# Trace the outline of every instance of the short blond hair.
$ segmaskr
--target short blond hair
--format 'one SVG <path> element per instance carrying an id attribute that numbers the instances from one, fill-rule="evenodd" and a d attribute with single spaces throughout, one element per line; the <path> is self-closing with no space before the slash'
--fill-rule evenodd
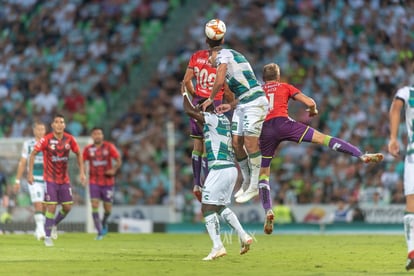
<path id="1" fill-rule="evenodd" d="M 280 79 L 280 69 L 278 65 L 274 63 L 268 63 L 270 64 L 266 64 L 263 68 L 263 80 L 266 81 L 279 81 Z"/>

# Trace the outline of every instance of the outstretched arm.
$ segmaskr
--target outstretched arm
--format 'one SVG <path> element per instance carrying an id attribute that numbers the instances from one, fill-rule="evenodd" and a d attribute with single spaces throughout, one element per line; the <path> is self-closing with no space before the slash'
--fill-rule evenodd
<path id="1" fill-rule="evenodd" d="M 304 104 L 308 107 L 307 111 L 309 112 L 309 116 L 312 117 L 317 115 L 318 113 L 317 107 L 316 106 L 316 102 L 310 97 L 302 93 L 297 93 L 293 98 L 298 101 L 302 102 Z"/>
<path id="2" fill-rule="evenodd" d="M 400 121 L 401 111 L 404 105 L 404 103 L 401 99 L 395 98 L 394 99 L 391 105 L 389 113 L 390 127 L 390 140 L 388 146 L 388 150 L 390 154 L 396 157 L 399 155 L 400 147 L 398 141 L 398 132 Z"/>

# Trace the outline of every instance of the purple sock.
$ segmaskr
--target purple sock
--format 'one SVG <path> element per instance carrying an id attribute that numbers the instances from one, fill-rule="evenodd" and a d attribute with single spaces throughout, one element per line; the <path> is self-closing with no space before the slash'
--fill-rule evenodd
<path id="1" fill-rule="evenodd" d="M 199 152 L 193 151 L 192 156 L 192 167 L 194 180 L 193 181 L 193 185 L 196 185 L 201 186 L 201 174 L 202 160 L 201 156 Z"/>
<path id="2" fill-rule="evenodd" d="M 54 224 L 54 218 L 50 218 L 46 217 L 45 224 L 45 233 L 47 237 L 50 237 L 51 234 L 51 230 Z"/>
<path id="3" fill-rule="evenodd" d="M 270 188 L 268 180 L 263 179 L 259 181 L 259 195 L 263 208 L 266 212 L 271 209 L 272 209 L 272 203 L 270 193 Z"/>
<path id="4" fill-rule="evenodd" d="M 203 157 L 202 160 L 202 169 L 204 176 L 204 180 L 207 176 L 209 171 L 208 168 L 208 161 L 207 157 Z"/>
<path id="5" fill-rule="evenodd" d="M 99 235 L 100 233 L 101 235 L 102 229 L 101 222 L 99 218 L 99 213 L 97 212 L 92 212 L 92 215 L 95 227 L 97 230 Z"/>
<path id="6" fill-rule="evenodd" d="M 54 225 L 58 225 L 66 216 L 67 215 L 66 213 L 62 213 L 62 211 L 59 211 L 56 217 L 55 216 Z"/>
<path id="7" fill-rule="evenodd" d="M 362 155 L 362 153 L 358 148 L 343 140 L 335 137 L 330 137 L 328 145 L 328 147 L 336 151 L 354 156 L 354 157 L 358 157 Z M 325 142 L 327 140 L 326 138 Z"/>

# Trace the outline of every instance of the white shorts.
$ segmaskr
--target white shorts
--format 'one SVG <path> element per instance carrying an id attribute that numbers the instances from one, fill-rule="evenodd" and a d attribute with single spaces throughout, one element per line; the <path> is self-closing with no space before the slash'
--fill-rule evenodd
<path id="1" fill-rule="evenodd" d="M 243 104 L 238 104 L 236 108 L 233 113 L 232 122 L 232 134 L 240 136 L 250 136 L 259 137 L 261 133 L 263 123 L 268 111 L 268 102 L 267 97 L 263 96 L 258 98 L 253 101 Z"/>
<path id="2" fill-rule="evenodd" d="M 414 154 L 410 154 L 412 155 L 407 155 L 405 159 L 404 172 L 404 193 L 406 196 L 409 195 L 413 195 L 414 193 Z"/>
<path id="3" fill-rule="evenodd" d="M 206 179 L 204 185 L 202 192 L 202 203 L 205 204 L 221 206 L 223 205 L 226 206 L 231 203 L 231 196 L 235 185 L 237 180 L 238 172 L 236 167 L 228 167 L 230 168 L 218 169 L 214 169 L 210 170 Z"/>
<path id="4" fill-rule="evenodd" d="M 45 182 L 34 181 L 31 186 L 29 183 L 28 186 L 30 196 L 32 203 L 37 202 L 44 202 L 44 198 L 45 194 L 46 186 Z"/>

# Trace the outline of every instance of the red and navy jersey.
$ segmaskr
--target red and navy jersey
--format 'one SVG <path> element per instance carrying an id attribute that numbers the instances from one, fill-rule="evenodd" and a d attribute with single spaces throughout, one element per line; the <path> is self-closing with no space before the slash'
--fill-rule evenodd
<path id="1" fill-rule="evenodd" d="M 288 117 L 288 101 L 296 95 L 302 92 L 299 89 L 287 83 L 282 83 L 274 81 L 269 81 L 262 85 L 262 87 L 269 101 L 269 108 L 268 113 L 265 119 L 265 121 L 269 120 L 275 117 Z"/>
<path id="2" fill-rule="evenodd" d="M 194 76 L 196 79 L 195 94 L 203 98 L 207 98 L 211 95 L 212 88 L 216 78 L 216 68 L 212 67 L 212 66 L 209 60 L 209 50 L 199 50 L 192 55 L 188 64 L 188 68 L 193 70 Z M 224 88 L 215 95 L 215 100 L 222 100 Z"/>
<path id="3" fill-rule="evenodd" d="M 109 142 L 105 141 L 98 147 L 93 144 L 86 146 L 83 151 L 83 157 L 84 161 L 89 161 L 89 183 L 96 184 L 102 186 L 113 186 L 115 182 L 115 176 L 105 175 L 106 171 L 112 168 L 112 160 L 120 157 L 119 153 L 115 146 Z"/>
<path id="4" fill-rule="evenodd" d="M 37 142 L 35 146 L 35 150 L 39 152 L 43 152 L 44 170 L 44 180 L 48 182 L 52 182 L 58 184 L 65 184 L 70 183 L 68 169 L 69 155 L 70 151 L 76 153 L 81 152 L 75 138 L 71 135 L 67 133 L 64 133 L 61 139 L 56 138 L 53 133 L 49 133 L 42 138 Z"/>

